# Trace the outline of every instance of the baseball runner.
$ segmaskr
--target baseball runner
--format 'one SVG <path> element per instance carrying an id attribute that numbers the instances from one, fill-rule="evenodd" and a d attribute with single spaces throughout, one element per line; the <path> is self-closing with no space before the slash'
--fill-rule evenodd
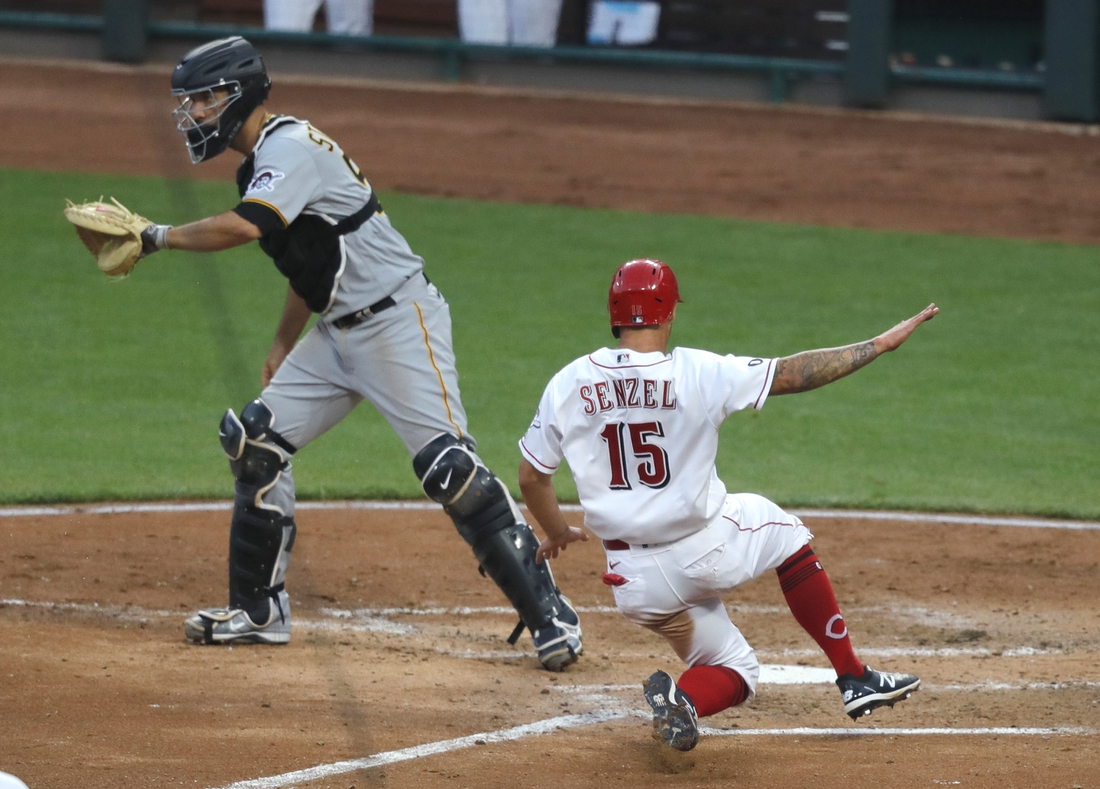
<path id="1" fill-rule="evenodd" d="M 424 262 L 394 227 L 360 168 L 336 142 L 304 120 L 270 113 L 263 107 L 271 85 L 260 55 L 246 39 L 231 36 L 189 51 L 172 72 L 172 93 L 180 102 L 174 113 L 194 163 L 205 161 L 230 148 L 246 156 L 236 176 L 241 203 L 224 213 L 177 227 L 151 224 L 140 233 L 146 254 L 165 249 L 211 252 L 257 241 L 289 282 L 284 309 L 262 371 L 263 393 L 237 413 L 226 411 L 218 433 L 236 481 L 230 528 L 228 607 L 201 610 L 185 622 L 186 637 L 198 643 L 288 643 L 291 632 L 290 603 L 285 578 L 296 533 L 291 456 L 339 422 L 365 398 L 377 408 L 403 440 L 425 493 L 443 506 L 483 569 L 518 611 L 521 621 L 509 640 L 514 644 L 525 626 L 530 630 L 540 662 L 549 670 L 562 670 L 583 652 L 578 614 L 557 588 L 548 566 L 534 561 L 538 543 L 505 486 L 477 456 L 459 393 L 448 304 L 424 273 Z M 313 328 L 299 340 L 312 312 L 319 316 Z"/>
<path id="2" fill-rule="evenodd" d="M 612 587 L 617 607 L 627 619 L 663 635 L 688 667 L 678 680 L 659 670 L 644 682 L 644 695 L 653 710 L 655 736 L 678 750 L 690 750 L 698 742 L 698 720 L 753 698 L 760 668 L 753 650 L 729 617 L 720 595 L 773 569 L 792 614 L 823 650 L 836 670 L 845 712 L 854 719 L 909 696 L 921 685 L 917 676 L 874 671 L 856 656 L 828 577 L 809 543 L 813 536 L 801 521 L 764 497 L 748 493 L 728 494 L 714 467 L 721 422 L 735 411 L 762 408 L 768 396 L 808 391 L 844 377 L 901 345 L 920 324 L 938 314 L 935 304 L 871 340 L 839 348 L 808 351 L 777 359 L 725 356 L 685 347 L 666 352 L 680 292 L 672 269 L 658 260 L 633 260 L 618 268 L 609 292 L 610 323 L 619 347 L 600 349 L 569 364 L 549 381 L 530 427 L 521 441 L 520 483 L 526 505 L 546 534 L 538 549 L 538 559 L 554 558 L 572 542 L 588 539 L 585 531 L 567 524 L 557 503 L 552 477 L 564 458 L 573 473 L 588 529 L 601 539 L 608 560 L 603 582 Z"/>

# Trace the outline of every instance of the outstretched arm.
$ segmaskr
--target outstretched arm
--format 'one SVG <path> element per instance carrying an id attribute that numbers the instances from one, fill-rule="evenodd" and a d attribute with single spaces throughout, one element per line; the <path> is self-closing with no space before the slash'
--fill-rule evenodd
<path id="1" fill-rule="evenodd" d="M 933 303 L 916 315 L 898 324 L 871 340 L 837 348 L 804 351 L 778 360 L 769 395 L 779 395 L 809 391 L 844 377 L 867 365 L 881 354 L 895 350 L 911 335 L 920 324 L 932 318 L 939 312 L 939 308 Z"/>
<path id="2" fill-rule="evenodd" d="M 547 536 L 540 544 L 536 554 L 536 563 L 548 558 L 557 558 L 560 550 L 565 550 L 568 544 L 578 541 L 587 541 L 588 535 L 581 529 L 569 526 L 565 520 L 558 503 L 551 475 L 540 472 L 526 459 L 521 458 L 519 473 L 519 482 L 524 502 L 528 509 Z"/>
<path id="3" fill-rule="evenodd" d="M 164 238 L 166 248 L 198 252 L 207 252 L 218 251 L 242 245 L 260 238 L 262 234 L 259 228 L 233 211 L 228 211 L 221 214 L 179 226 L 168 228 Z"/>

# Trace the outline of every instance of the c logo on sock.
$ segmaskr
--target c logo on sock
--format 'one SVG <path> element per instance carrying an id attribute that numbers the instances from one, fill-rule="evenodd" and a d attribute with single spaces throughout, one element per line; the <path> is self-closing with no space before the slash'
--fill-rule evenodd
<path id="1" fill-rule="evenodd" d="M 825 630 L 826 635 L 833 639 L 839 640 L 847 637 L 848 631 L 841 615 L 836 613 L 827 623 Z M 833 631 L 833 624 L 839 621 L 843 627 L 843 631 L 838 633 Z"/>

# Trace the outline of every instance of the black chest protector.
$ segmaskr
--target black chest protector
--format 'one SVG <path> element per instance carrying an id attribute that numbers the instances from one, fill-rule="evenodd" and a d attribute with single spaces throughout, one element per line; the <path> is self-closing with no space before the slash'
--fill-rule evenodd
<path id="1" fill-rule="evenodd" d="M 374 192 L 365 205 L 353 214 L 332 223 L 320 216 L 302 213 L 285 228 L 278 228 L 264 235 L 259 241 L 260 248 L 272 258 L 279 271 L 288 278 L 291 287 L 313 312 L 322 313 L 328 308 L 342 261 L 340 237 L 354 231 L 382 209 Z M 239 167 L 236 177 L 238 191 L 242 200 L 254 175 L 255 164 L 254 155 L 250 154 Z"/>

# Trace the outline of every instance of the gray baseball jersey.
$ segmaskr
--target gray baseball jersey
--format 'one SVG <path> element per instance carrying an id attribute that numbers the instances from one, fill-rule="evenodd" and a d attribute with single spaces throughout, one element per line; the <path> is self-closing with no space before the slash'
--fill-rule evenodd
<path id="1" fill-rule="evenodd" d="M 339 422 L 363 399 L 369 400 L 394 428 L 412 455 L 441 432 L 467 436 L 466 415 L 461 402 L 451 336 L 451 322 L 448 303 L 423 274 L 424 262 L 380 210 L 356 230 L 340 237 L 340 260 L 326 306 L 313 328 L 301 339 L 283 363 L 261 396 L 275 414 L 275 430 L 299 449 Z M 360 211 L 373 195 L 371 186 L 354 161 L 333 140 L 306 122 L 289 116 L 273 116 L 266 121 L 253 151 L 254 165 L 237 212 L 266 233 L 288 227 L 299 215 L 318 215 L 332 222 Z M 293 509 L 293 485 L 287 472 L 279 490 L 271 493 L 288 513 Z M 340 320 L 372 306 L 374 313 L 347 325 Z"/>
<path id="2" fill-rule="evenodd" d="M 352 214 L 363 207 L 372 196 L 372 188 L 354 161 L 331 139 L 305 121 L 288 116 L 273 116 L 265 122 L 253 151 L 254 167 L 237 212 L 266 232 L 286 227 L 303 213 L 338 219 Z M 392 294 L 402 283 L 423 270 L 424 260 L 414 253 L 402 235 L 396 231 L 384 213 L 379 213 L 343 238 L 344 258 L 326 309 L 321 312 L 328 320 L 353 312 Z"/>
<path id="3" fill-rule="evenodd" d="M 424 262 L 393 227 L 359 166 L 329 137 L 297 117 L 269 115 L 261 106 L 271 85 L 258 52 L 245 39 L 230 36 L 190 51 L 173 74 L 174 94 L 182 100 L 176 116 L 194 162 L 216 155 L 237 139 L 239 151 L 251 147 L 237 172 L 237 217 L 216 217 L 207 236 L 241 243 L 254 237 L 291 287 L 264 371 L 269 385 L 239 415 L 227 410 L 219 426 L 219 439 L 236 480 L 233 513 L 230 520 L 229 607 L 203 610 L 185 620 L 187 638 L 202 643 L 287 643 L 290 637 L 290 600 L 285 581 L 297 529 L 294 519 L 295 487 L 290 461 L 296 452 L 342 420 L 364 399 L 371 402 L 398 434 L 414 461 L 409 465 L 429 497 L 442 504 L 482 569 L 515 607 L 544 667 L 557 672 L 576 661 L 583 649 L 579 616 L 557 588 L 547 563 L 535 563 L 538 542 L 506 487 L 475 455 L 459 393 L 448 304 L 424 273 Z M 318 316 L 313 327 L 301 337 L 309 309 Z M 211 227 L 199 222 L 198 237 Z"/>

